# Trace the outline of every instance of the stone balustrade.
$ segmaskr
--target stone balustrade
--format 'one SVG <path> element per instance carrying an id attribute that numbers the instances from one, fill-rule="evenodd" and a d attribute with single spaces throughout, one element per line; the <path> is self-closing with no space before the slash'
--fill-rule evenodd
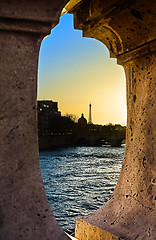
<path id="1" fill-rule="evenodd" d="M 87 216 L 78 219 L 76 225 L 76 238 L 85 240 L 96 239 L 151 239 L 156 239 L 156 191 L 155 136 L 156 110 L 155 103 L 156 68 L 156 44 L 155 40 L 156 24 L 156 2 L 152 0 L 113 0 L 109 1 L 103 0 L 89 0 L 85 1 L 76 1 L 77 5 L 68 5 L 68 12 L 74 13 L 75 28 L 83 30 L 83 36 L 95 38 L 108 46 L 111 57 L 116 57 L 118 61 L 125 69 L 127 85 L 127 135 L 125 155 L 120 176 L 112 198 L 103 207 Z M 58 22 L 62 10 L 68 0 L 33 1 L 19 0 L 8 1 L 2 0 L 0 4 L 0 105 L 1 112 L 0 117 L 0 190 L 1 194 L 0 203 L 0 240 L 7 240 L 60 240 L 70 239 L 60 227 L 54 218 L 47 200 L 41 176 L 39 161 L 36 116 L 37 80 L 38 58 L 41 41 Z"/>

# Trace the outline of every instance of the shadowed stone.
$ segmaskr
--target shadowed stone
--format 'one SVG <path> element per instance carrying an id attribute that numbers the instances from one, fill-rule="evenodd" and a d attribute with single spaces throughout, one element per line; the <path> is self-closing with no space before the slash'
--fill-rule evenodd
<path id="1" fill-rule="evenodd" d="M 87 216 L 78 219 L 76 225 L 76 238 L 81 239 L 127 239 L 131 240 L 152 239 L 156 239 L 156 212 L 156 192 L 155 181 L 156 170 L 154 144 L 155 133 L 154 129 L 156 120 L 155 110 L 156 58 L 156 46 L 155 42 L 156 22 L 155 18 L 156 2 L 152 0 L 113 0 L 109 1 L 103 0 L 88 0 L 84 1 L 76 1 L 76 5 L 68 6 L 67 10 L 74 13 L 75 28 L 82 29 L 85 37 L 93 37 L 102 42 L 108 47 L 111 57 L 116 57 L 118 61 L 125 69 L 127 84 L 127 135 L 125 156 L 120 176 L 112 198 L 105 206 Z M 52 240 L 62 240 L 69 239 L 57 223 L 52 213 L 46 197 L 41 175 L 39 162 L 36 117 L 36 102 L 38 58 L 40 44 L 42 40 L 58 22 L 61 11 L 68 1 L 64 0 L 54 1 L 32 1 L 20 0 L 6 1 L 2 0 L 0 4 L 0 90 L 1 97 L 0 106 L 1 111 L 0 120 L 0 190 L 1 194 L 0 203 L 0 240 Z"/>
<path id="2" fill-rule="evenodd" d="M 51 25 L 56 25 L 58 21 L 60 12 L 67 1 L 36 1 L 22 1 L 15 0 L 11 1 L 1 1 L 0 6 L 0 86 L 0 93 L 1 97 L 0 104 L 1 113 L 0 118 L 0 190 L 1 194 L 0 201 L 0 240 L 49 240 L 56 239 L 65 240 L 69 238 L 60 227 L 56 221 L 51 211 L 45 192 L 42 180 L 39 160 L 36 115 L 37 80 L 38 59 L 40 44 L 44 36 L 50 33 L 51 29 Z"/>
<path id="3" fill-rule="evenodd" d="M 74 13 L 75 28 L 82 30 L 85 37 L 93 37 L 106 44 L 110 52 L 111 57 L 116 57 L 118 61 L 125 69 L 127 85 L 127 134 L 125 154 L 122 168 L 119 179 L 112 198 L 102 207 L 98 210 L 86 216 L 77 218 L 75 236 L 79 239 L 87 240 L 94 239 L 112 239 L 111 234 L 123 239 L 139 240 L 144 239 L 156 239 L 156 203 L 155 199 L 156 193 L 156 189 L 154 181 L 156 173 L 155 154 L 155 131 L 154 131 L 156 119 L 155 111 L 156 107 L 155 100 L 156 70 L 156 43 L 155 38 L 156 26 L 156 22 L 153 17 L 156 10 L 156 4 L 152 0 L 147 3 L 147 1 L 119 1 L 115 0 L 109 1 L 94 0 L 92 1 L 85 1 L 77 8 L 72 8 L 70 12 Z"/>

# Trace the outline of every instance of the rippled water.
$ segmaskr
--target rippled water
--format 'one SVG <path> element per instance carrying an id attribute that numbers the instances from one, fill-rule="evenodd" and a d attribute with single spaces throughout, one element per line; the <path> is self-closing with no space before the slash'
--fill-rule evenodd
<path id="1" fill-rule="evenodd" d="M 78 216 L 87 214 L 97 209 L 105 203 L 111 197 L 119 175 L 123 159 L 124 152 L 124 148 L 98 147 L 77 147 L 75 148 L 71 148 L 54 151 L 44 151 L 40 152 L 40 160 L 43 179 L 48 200 L 56 218 L 64 230 L 70 234 L 74 232 L 75 218 Z"/>

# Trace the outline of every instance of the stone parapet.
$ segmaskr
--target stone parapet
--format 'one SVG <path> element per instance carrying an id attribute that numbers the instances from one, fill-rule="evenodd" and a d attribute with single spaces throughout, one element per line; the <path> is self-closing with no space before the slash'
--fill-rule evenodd
<path id="1" fill-rule="evenodd" d="M 156 180 L 155 145 L 155 140 L 156 134 L 155 129 L 156 116 L 155 112 L 156 106 L 156 96 L 155 92 L 156 76 L 156 20 L 154 16 L 156 12 L 156 2 L 152 0 L 150 2 L 137 0 L 138 1 L 109 1 L 94 0 L 90 1 L 84 1 L 80 7 L 74 11 L 75 28 L 83 30 L 83 36 L 95 38 L 106 45 L 110 53 L 110 57 L 116 57 L 119 64 L 123 66 L 126 74 L 127 90 L 127 127 L 125 155 L 119 179 L 112 197 L 105 205 L 96 211 L 86 216 L 79 218 L 76 222 L 76 238 L 91 240 L 99 238 L 99 232 L 94 230 L 96 228 L 107 232 L 122 239 L 135 240 L 150 239 L 152 240 L 156 238 L 156 189 L 155 184 Z M 86 239 L 86 231 L 88 236 Z"/>
<path id="2" fill-rule="evenodd" d="M 67 240 L 69 238 L 57 223 L 52 212 L 46 196 L 42 179 L 39 160 L 37 132 L 37 82 L 38 60 L 40 45 L 44 36 L 50 33 L 51 29 L 51 25 L 56 25 L 59 19 L 60 14 L 63 7 L 67 1 L 63 0 L 55 1 L 36 1 L 15 0 L 11 1 L 0 1 L 0 94 L 1 98 L 0 103 L 1 112 L 0 117 L 0 190 L 1 194 L 0 201 L 0 239 L 3 240 Z"/>
<path id="3" fill-rule="evenodd" d="M 131 240 L 156 239 L 156 186 L 155 142 L 156 104 L 155 100 L 156 72 L 156 57 L 155 44 L 156 22 L 156 1 L 152 0 L 88 0 L 76 1 L 76 8 L 72 7 L 74 15 L 75 28 L 81 29 L 84 36 L 96 38 L 107 46 L 110 52 L 110 56 L 118 58 L 118 63 L 123 65 L 126 74 L 127 88 L 127 135 L 124 161 L 119 179 L 112 198 L 103 207 L 87 216 L 77 220 L 76 235 L 79 240 L 78 229 L 84 229 L 84 225 L 89 227 L 88 240 L 98 239 L 100 229 L 119 238 Z M 0 105 L 1 112 L 0 119 L 0 187 L 1 196 L 0 201 L 0 240 L 7 240 L 64 240 L 69 239 L 57 223 L 52 213 L 46 197 L 39 164 L 37 130 L 36 111 L 38 58 L 41 41 L 59 21 L 59 17 L 62 9 L 68 1 L 66 0 L 50 1 L 18 0 L 7 1 L 3 0 L 0 3 L 0 94 L 1 98 Z M 79 231 L 81 239 L 87 237 Z M 89 236 L 95 230 L 94 234 Z"/>

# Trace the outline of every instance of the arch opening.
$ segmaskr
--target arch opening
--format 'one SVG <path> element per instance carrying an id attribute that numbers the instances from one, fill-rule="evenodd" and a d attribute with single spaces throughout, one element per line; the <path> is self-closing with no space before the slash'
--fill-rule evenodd
<path id="1" fill-rule="evenodd" d="M 156 65 L 155 22 L 153 17 L 155 13 L 155 7 L 153 0 L 131 1 L 71 0 L 82 3 L 73 9 L 76 28 L 83 30 L 84 36 L 93 37 L 106 44 L 112 55 L 117 57 L 118 63 L 123 65 L 126 73 L 127 97 L 127 127 L 126 150 L 121 172 L 113 196 L 104 206 L 88 215 L 77 219 L 76 237 L 84 239 L 82 235 L 88 232 L 90 240 L 95 237 L 95 227 L 102 229 L 102 235 L 112 237 L 109 233 L 124 239 L 155 239 L 156 234 L 155 219 L 156 202 L 155 195 L 155 164 L 154 160 L 155 152 L 155 117 L 155 73 Z M 38 147 L 36 117 L 36 92 L 38 57 L 40 44 L 42 39 L 58 21 L 61 9 L 69 0 L 49 1 L 38 1 L 37 5 L 32 1 L 11 1 L 1 1 L 1 36 L 0 40 L 1 58 L 1 114 L 0 122 L 2 126 L 0 131 L 1 139 L 1 180 L 1 210 L 0 239 L 18 239 L 24 237 L 28 239 L 69 239 L 57 223 L 51 210 L 46 198 L 41 175 L 38 158 Z M 62 141 L 64 136 L 60 130 L 59 134 L 55 136 L 55 140 L 60 136 Z M 47 128 L 45 133 L 49 133 Z M 70 130 L 68 136 L 70 140 Z"/>
<path id="2" fill-rule="evenodd" d="M 111 122 L 124 125 L 126 124 L 126 117 L 122 122 L 115 119 L 115 115 L 121 116 L 126 108 L 125 93 L 125 78 L 122 66 L 117 66 L 115 59 L 110 59 L 107 48 L 103 44 L 96 40 L 83 38 L 80 36 L 83 32 L 72 29 L 71 21 L 72 15 L 66 14 L 60 19 L 60 24 L 53 29 L 51 35 L 44 39 L 41 47 L 39 67 L 39 92 L 38 99 L 42 100 L 45 99 L 59 102 L 59 108 L 64 116 L 66 112 L 78 115 L 80 116 L 83 111 L 85 116 L 88 116 L 88 105 L 91 100 L 95 107 L 93 113 L 93 122 L 98 126 Z M 66 224 L 58 208 L 56 203 L 62 204 L 68 213 L 68 217 L 73 214 L 74 218 L 79 215 L 86 214 L 97 209 L 101 206 L 108 200 L 112 193 L 118 178 L 122 162 L 124 151 L 123 147 L 119 153 L 117 149 L 112 149 L 113 153 L 103 151 L 99 154 L 93 147 L 86 149 L 82 147 L 78 152 L 75 150 L 69 151 L 68 149 L 60 150 L 58 157 L 55 149 L 50 157 L 50 151 L 41 152 L 40 156 L 43 178 L 49 201 L 52 207 L 52 209 L 57 219 L 62 225 Z M 88 172 L 83 167 L 82 172 L 86 171 L 90 179 L 92 175 L 99 175 L 107 171 L 106 166 L 102 168 L 102 159 L 106 160 L 105 164 L 112 163 L 110 155 L 114 158 L 114 162 L 118 158 L 117 166 L 114 172 L 112 183 L 108 184 L 111 178 L 110 173 L 111 171 L 108 166 L 107 186 L 108 196 L 103 197 L 94 193 L 93 200 L 95 208 L 91 206 L 88 199 L 83 200 L 81 206 L 81 211 L 75 213 L 66 208 L 70 201 L 67 202 L 68 192 L 65 198 L 66 205 L 63 199 L 60 195 L 60 191 L 64 194 L 60 188 L 57 193 L 51 192 L 50 188 L 58 189 L 59 185 L 56 181 L 63 185 L 63 181 L 66 177 L 60 162 L 64 160 L 69 153 L 69 160 L 67 156 L 68 168 L 68 172 L 72 175 L 69 162 L 71 155 L 78 159 L 82 157 L 84 159 L 91 158 L 96 155 L 99 166 L 99 171 L 95 174 L 94 165 L 87 161 L 92 171 Z M 45 161 L 50 167 L 48 157 L 53 162 L 56 157 L 56 168 L 59 173 L 53 173 L 56 177 L 54 185 L 52 182 L 51 173 L 45 166 Z M 78 145 L 87 145 L 87 138 L 79 138 Z M 64 230 L 71 234 L 73 230 L 74 222 L 73 226 L 69 227 L 65 226 Z M 81 201 L 82 195 L 75 192 L 78 196 L 77 201 Z M 47 179 L 45 168 L 49 175 L 50 185 Z M 110 78 L 109 73 L 117 71 Z M 94 47 L 94 42 L 98 43 L 98 48 Z M 48 142 L 52 138 L 51 133 L 48 137 Z M 114 97 L 121 100 L 117 103 Z M 97 118 L 104 112 L 100 120 Z M 91 188 L 92 180 L 88 183 Z M 104 189 L 101 184 L 101 191 L 104 191 Z M 63 23 L 63 18 L 68 19 Z M 79 161 L 79 166 L 84 163 Z M 57 137 L 63 139 L 63 135 Z M 92 151 L 88 155 L 86 151 Z M 89 197 L 93 197 L 89 193 L 87 189 Z M 68 195 L 70 200 L 73 196 Z M 79 42 L 75 39 L 79 37 Z M 75 106 L 79 106 L 77 111 Z M 106 157 L 101 155 L 106 153 Z M 75 182 L 77 177 L 75 172 Z M 86 153 L 82 153 L 82 148 L 85 152 Z M 55 33 L 59 35 L 56 38 Z M 61 171 L 57 167 L 61 167 Z M 95 201 L 100 202 L 99 205 Z M 58 44 L 58 49 L 55 48 Z M 113 65 L 113 70 L 110 69 Z M 107 115 L 112 116 L 107 118 Z M 107 88 L 106 92 L 103 90 Z M 109 108 L 107 103 L 109 101 Z M 94 184 L 94 191 L 96 187 Z M 83 185 L 80 187 L 83 189 Z M 77 187 L 73 186 L 78 190 Z M 44 58 L 44 63 L 42 62 Z M 117 80 L 117 75 L 119 75 Z"/>

